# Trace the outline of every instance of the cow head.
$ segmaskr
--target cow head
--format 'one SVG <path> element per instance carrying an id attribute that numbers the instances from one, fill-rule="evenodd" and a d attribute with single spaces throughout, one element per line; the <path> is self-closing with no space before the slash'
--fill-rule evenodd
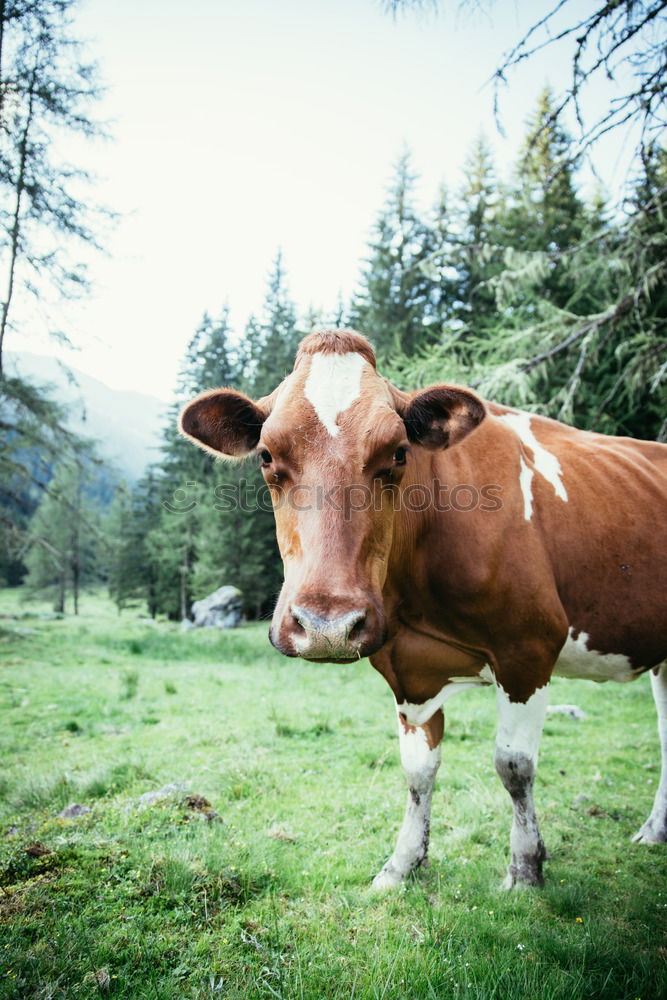
<path id="1" fill-rule="evenodd" d="M 293 370 L 271 395 L 256 402 L 231 389 L 211 390 L 191 402 L 181 414 L 181 432 L 212 453 L 235 459 L 256 452 L 273 499 L 278 542 L 284 566 L 284 582 L 274 613 L 270 633 L 271 642 L 284 654 L 312 660 L 349 661 L 376 651 L 385 642 L 386 628 L 382 597 L 394 537 L 406 528 L 398 522 L 405 516 L 398 501 L 406 483 L 417 481 L 427 452 L 453 446 L 480 423 L 486 413 L 480 399 L 465 390 L 443 385 L 405 395 L 377 374 L 372 346 L 357 333 L 341 330 L 311 334 L 301 343 Z"/>

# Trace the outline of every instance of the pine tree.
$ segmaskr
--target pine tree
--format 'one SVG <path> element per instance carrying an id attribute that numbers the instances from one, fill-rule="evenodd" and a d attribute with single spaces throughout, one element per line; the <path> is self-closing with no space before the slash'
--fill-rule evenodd
<path id="1" fill-rule="evenodd" d="M 100 534 L 96 516 L 86 496 L 86 486 L 90 476 L 90 466 L 81 461 L 64 460 L 59 465 L 44 497 L 31 521 L 29 529 L 30 547 L 25 559 L 28 570 L 25 585 L 30 591 L 46 593 L 53 597 L 55 611 L 64 612 L 67 594 L 71 594 L 74 613 L 78 615 L 81 586 L 96 580 L 100 559 Z"/>
<path id="2" fill-rule="evenodd" d="M 149 613 L 153 618 L 157 612 L 156 592 L 157 582 L 156 568 L 148 553 L 148 537 L 159 526 L 161 518 L 160 488 L 154 469 L 150 468 L 131 490 L 124 483 L 119 486 L 107 517 L 105 526 L 108 543 L 108 558 L 107 581 L 109 592 L 120 613 L 126 607 L 138 602 L 146 604 Z"/>
<path id="3" fill-rule="evenodd" d="M 419 218 L 414 203 L 414 189 L 416 178 L 411 169 L 409 153 L 405 152 L 398 161 L 387 201 L 378 218 L 360 290 L 351 306 L 351 322 L 372 340 L 380 361 L 405 354 L 412 355 L 416 350 L 436 341 L 440 335 L 439 282 L 434 276 L 432 263 L 439 246 L 434 231 Z"/>
<path id="4" fill-rule="evenodd" d="M 282 581 L 282 568 L 275 541 L 275 529 L 269 492 L 251 460 L 244 463 L 233 463 L 226 467 L 224 479 L 217 483 L 213 507 L 204 509 L 198 538 L 199 554 L 195 570 L 193 589 L 196 599 L 223 585 L 232 584 L 242 591 L 246 616 L 259 618 L 269 609 Z"/>
<path id="5" fill-rule="evenodd" d="M 540 95 L 535 113 L 531 118 L 515 172 L 515 183 L 504 190 L 493 212 L 487 215 L 486 252 L 482 254 L 486 273 L 477 284 L 484 319 L 479 320 L 469 345 L 466 377 L 511 405 L 529 406 L 566 419 L 573 419 L 567 388 L 573 374 L 571 358 L 551 348 L 566 336 L 580 310 L 595 309 L 599 301 L 596 275 L 582 282 L 582 259 L 575 261 L 580 247 L 589 238 L 600 238 L 605 220 L 589 211 L 577 192 L 571 139 L 556 122 L 552 96 L 547 87 Z M 531 363 L 544 354 L 547 364 Z M 471 219 L 479 224 L 479 213 Z"/>
<path id="6" fill-rule="evenodd" d="M 193 597 L 193 582 L 194 568 L 197 555 L 197 538 L 199 523 L 196 509 L 203 501 L 203 496 L 194 489 L 185 502 L 174 503 L 164 497 L 157 525 L 149 533 L 146 540 L 147 560 L 150 566 L 154 600 L 156 610 L 175 620 L 188 617 Z"/>
<path id="7" fill-rule="evenodd" d="M 197 555 L 193 581 L 193 592 L 197 598 L 224 584 L 233 584 L 242 590 L 246 615 L 256 618 L 270 610 L 282 580 L 282 566 L 275 537 L 275 524 L 267 489 L 256 463 L 249 459 L 242 463 L 215 462 L 214 500 L 208 498 L 199 515 Z M 288 291 L 282 255 L 279 251 L 269 275 L 266 294 L 260 318 L 250 317 L 239 349 L 237 377 L 229 381 L 255 399 L 268 395 L 292 368 L 297 347 L 302 335 L 297 327 L 296 310 Z"/>
<path id="8" fill-rule="evenodd" d="M 81 183 L 91 180 L 85 172 L 59 159 L 60 138 L 75 133 L 91 136 L 101 131 L 88 115 L 89 103 L 98 96 L 95 66 L 79 61 L 81 46 L 72 36 L 70 12 L 75 0 L 4 0 L 0 5 L 0 127 L 3 141 L 0 162 L 0 186 L 3 207 L 0 213 L 0 246 L 2 250 L 0 321 L 0 379 L 3 372 L 4 340 L 12 325 L 13 302 L 18 286 L 46 300 L 46 288 L 55 286 L 60 296 L 85 286 L 85 267 L 67 251 L 78 243 L 96 244 L 91 221 L 95 214 L 90 201 L 80 197 Z"/>
<path id="9" fill-rule="evenodd" d="M 177 398 L 169 409 L 163 434 L 162 459 L 156 472 L 154 489 L 159 496 L 155 522 L 151 527 L 146 540 L 147 561 L 150 568 L 150 590 L 155 609 L 174 618 L 187 616 L 193 597 L 194 574 L 198 547 L 197 538 L 202 521 L 196 510 L 202 505 L 208 510 L 212 502 L 213 491 L 219 478 L 224 476 L 221 465 L 180 436 L 177 429 L 178 416 L 184 404 L 200 391 L 239 382 L 240 369 L 237 353 L 232 346 L 228 307 L 224 307 L 219 317 L 215 320 L 206 314 L 188 344 L 177 382 Z"/>
<path id="10" fill-rule="evenodd" d="M 434 283 L 440 334 L 439 352 L 446 351 L 450 366 L 463 368 L 471 363 L 477 341 L 486 337 L 489 326 L 495 321 L 495 295 L 488 282 L 501 270 L 502 249 L 498 244 L 497 217 L 500 199 L 491 152 L 484 138 L 480 136 L 471 149 L 464 166 L 464 183 L 454 197 L 442 187 L 436 207 L 432 227 L 437 248 L 431 259 L 430 275 Z"/>
<path id="11" fill-rule="evenodd" d="M 667 439 L 667 150 L 654 144 L 645 151 L 640 172 L 627 203 L 627 214 L 616 230 L 612 258 L 605 260 L 598 248 L 594 263 L 610 287 L 606 300 L 615 317 L 606 327 L 595 371 L 585 370 L 582 377 L 582 393 L 587 401 L 590 417 L 600 428 L 639 437 Z"/>
<path id="12" fill-rule="evenodd" d="M 490 278 L 499 271 L 499 257 L 497 215 L 500 198 L 491 151 L 484 137 L 480 136 L 474 144 L 464 165 L 464 184 L 459 195 L 457 244 L 453 249 L 452 260 L 458 271 L 459 287 L 459 305 L 455 317 L 462 323 L 467 334 L 483 335 L 495 310 L 495 298 L 488 285 Z"/>
<path id="13" fill-rule="evenodd" d="M 279 250 L 269 275 L 266 294 L 260 320 L 251 319 L 246 331 L 246 340 L 250 348 L 249 369 L 244 380 L 250 395 L 260 397 L 269 394 L 292 369 L 295 353 L 302 335 L 297 326 L 296 308 L 289 295 L 281 251 Z"/>
<path id="14" fill-rule="evenodd" d="M 96 231 L 108 214 L 98 212 L 82 193 L 89 176 L 61 158 L 63 140 L 74 134 L 93 136 L 101 131 L 88 112 L 98 93 L 95 67 L 81 60 L 81 46 L 72 35 L 71 9 L 76 0 L 1 0 L 0 7 L 0 374 L 0 550 L 4 573 L 16 580 L 23 568 L 17 554 L 24 545 L 26 527 L 49 480 L 56 461 L 76 448 L 74 437 L 63 428 L 64 414 L 43 388 L 7 374 L 3 364 L 7 336 L 20 332 L 21 322 L 15 308 L 20 291 L 39 297 L 40 312 L 48 312 L 49 295 L 55 291 L 59 299 L 86 288 L 85 271 L 79 252 L 83 245 L 96 246 Z"/>
<path id="15" fill-rule="evenodd" d="M 129 552 L 127 541 L 131 523 L 131 495 L 126 483 L 122 482 L 118 487 L 104 525 L 109 544 L 109 551 L 106 575 L 109 592 L 120 614 L 129 601 Z"/>
<path id="16" fill-rule="evenodd" d="M 147 564 L 151 569 L 156 609 L 172 618 L 188 615 L 192 601 L 225 584 L 237 585 L 243 593 L 246 613 L 252 616 L 266 611 L 279 587 L 281 574 L 273 517 L 266 496 L 258 510 L 256 497 L 267 490 L 253 461 L 242 464 L 217 461 L 176 434 L 176 418 L 182 404 L 198 392 L 221 385 L 233 385 L 258 398 L 274 389 L 281 373 L 291 368 L 300 335 L 296 328 L 296 313 L 288 292 L 280 253 L 271 273 L 261 319 L 249 321 L 244 342 L 233 347 L 227 308 L 216 321 L 206 316 L 188 346 L 178 384 L 179 401 L 172 408 L 164 437 L 163 458 L 156 475 L 161 507 L 158 518 L 146 536 Z"/>
<path id="17" fill-rule="evenodd" d="M 536 109 L 530 120 L 516 169 L 517 183 L 513 193 L 515 208 L 509 211 L 506 225 L 515 234 L 510 244 L 516 249 L 560 252 L 577 243 L 582 234 L 582 203 L 576 192 L 574 178 L 577 162 L 573 149 L 573 140 L 558 123 L 554 98 L 550 88 L 545 87 L 539 97 Z"/>
<path id="18" fill-rule="evenodd" d="M 213 319 L 209 314 L 205 313 L 200 324 L 188 345 L 177 383 L 177 393 L 180 397 L 189 396 L 200 391 L 204 388 L 213 388 L 227 386 L 238 377 L 239 371 L 238 353 L 231 344 L 230 306 L 225 305 L 217 319 Z"/>
<path id="19" fill-rule="evenodd" d="M 149 614 L 154 618 L 159 610 L 157 593 L 158 577 L 156 564 L 149 551 L 149 540 L 160 524 L 163 509 L 161 505 L 163 487 L 154 466 L 150 468 L 131 490 L 129 516 L 124 516 L 123 527 L 114 540 L 117 547 L 117 558 L 119 565 L 118 579 L 114 589 L 113 579 L 111 592 L 119 607 L 133 601 L 145 601 Z"/>

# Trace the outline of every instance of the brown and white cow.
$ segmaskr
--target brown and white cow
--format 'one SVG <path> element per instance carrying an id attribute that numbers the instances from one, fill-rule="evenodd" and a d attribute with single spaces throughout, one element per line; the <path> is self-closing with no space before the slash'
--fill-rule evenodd
<path id="1" fill-rule="evenodd" d="M 667 445 L 583 432 L 549 419 L 487 402 L 465 389 L 443 384 L 409 394 L 398 390 L 378 374 L 371 344 L 354 331 L 315 332 L 301 343 L 293 370 L 271 395 L 256 402 L 231 389 L 213 389 L 188 404 L 181 417 L 182 432 L 213 454 L 239 458 L 256 450 L 272 495 L 285 579 L 273 616 L 269 639 L 283 654 L 317 661 L 348 662 L 366 655 L 389 684 L 396 700 L 401 756 L 409 787 L 407 808 L 394 853 L 374 880 L 376 888 L 395 886 L 426 860 L 433 784 L 439 763 L 445 701 L 458 690 L 484 684 L 495 687 L 498 718 L 495 767 L 512 800 L 511 859 L 506 885 L 541 884 L 544 853 L 531 793 L 552 675 L 628 682 L 649 669 L 659 717 L 663 769 L 652 812 L 634 839 L 644 842 L 667 842 Z"/>

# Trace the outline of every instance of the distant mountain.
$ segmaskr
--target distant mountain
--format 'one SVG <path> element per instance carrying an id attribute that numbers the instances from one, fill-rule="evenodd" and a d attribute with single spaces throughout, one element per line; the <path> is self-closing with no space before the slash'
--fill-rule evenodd
<path id="1" fill-rule="evenodd" d="M 65 369 L 53 358 L 28 352 L 10 352 L 6 354 L 9 373 L 16 373 L 34 382 L 51 387 L 50 397 L 67 406 L 69 412 L 68 427 L 76 433 L 98 440 L 100 453 L 111 460 L 124 476 L 132 482 L 140 478 L 149 463 L 157 459 L 160 436 L 168 404 L 158 398 L 138 392 L 114 390 L 98 380 L 68 365 Z"/>

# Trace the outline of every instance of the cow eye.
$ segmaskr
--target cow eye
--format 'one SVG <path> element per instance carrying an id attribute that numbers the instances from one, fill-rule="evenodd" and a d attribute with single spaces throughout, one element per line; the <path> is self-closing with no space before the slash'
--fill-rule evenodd
<path id="1" fill-rule="evenodd" d="M 403 446 L 399 446 L 394 453 L 393 458 L 394 463 L 398 466 L 402 466 L 406 464 L 406 458 L 408 449 Z"/>
<path id="2" fill-rule="evenodd" d="M 259 458 L 262 466 L 267 466 L 272 463 L 273 459 L 271 454 L 268 450 L 264 449 L 259 452 Z"/>

